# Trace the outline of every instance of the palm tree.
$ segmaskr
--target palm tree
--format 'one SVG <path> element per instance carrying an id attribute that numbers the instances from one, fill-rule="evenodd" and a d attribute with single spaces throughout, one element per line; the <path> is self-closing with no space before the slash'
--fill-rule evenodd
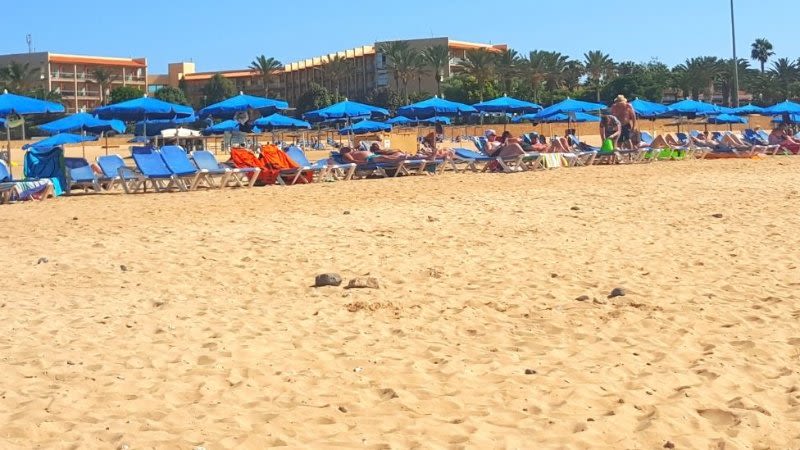
<path id="1" fill-rule="evenodd" d="M 533 95 L 533 101 L 538 103 L 540 100 L 540 93 L 548 76 L 547 61 L 549 57 L 547 51 L 538 50 L 530 51 L 528 58 L 521 61 L 524 68 L 524 72 L 530 83 Z"/>
<path id="2" fill-rule="evenodd" d="M 483 102 L 483 94 L 486 84 L 494 79 L 495 55 L 484 48 L 466 50 L 462 66 L 466 73 L 474 77 L 480 87 L 479 96 L 480 101 Z"/>
<path id="3" fill-rule="evenodd" d="M 563 72 L 563 81 L 565 86 L 570 92 L 574 92 L 580 85 L 580 78 L 584 75 L 585 71 L 583 64 L 579 61 L 575 60 L 568 60 Z"/>
<path id="4" fill-rule="evenodd" d="M 437 87 L 437 95 L 441 97 L 441 83 L 444 76 L 444 69 L 450 65 L 451 57 L 447 46 L 441 45 L 427 47 L 422 54 L 424 60 L 433 71 Z"/>
<path id="5" fill-rule="evenodd" d="M 404 100 L 408 101 L 408 91 L 407 86 L 410 79 L 418 66 L 420 52 L 415 48 L 410 47 L 408 43 L 403 41 L 395 41 L 382 43 L 378 47 L 380 52 L 384 53 L 387 57 L 387 67 L 394 77 L 396 85 L 402 85 L 401 95 Z"/>
<path id="6" fill-rule="evenodd" d="M 412 64 L 412 74 L 417 76 L 418 85 L 417 94 L 422 93 L 422 77 L 428 74 L 429 66 L 423 54 L 424 53 L 417 52 Z"/>
<path id="7" fill-rule="evenodd" d="M 12 60 L 7 67 L 0 68 L 0 79 L 5 82 L 7 86 L 11 91 L 20 92 L 29 90 L 37 74 L 40 72 L 40 68 L 36 67 L 31 68 L 29 63 L 20 64 Z"/>
<path id="8" fill-rule="evenodd" d="M 325 71 L 331 82 L 337 101 L 340 97 L 340 90 L 342 81 L 346 79 L 351 70 L 347 59 L 337 54 L 325 64 Z"/>
<path id="9" fill-rule="evenodd" d="M 269 85 L 278 72 L 284 68 L 281 62 L 272 57 L 268 58 L 262 54 L 250 63 L 249 68 L 260 73 L 262 81 L 262 86 L 264 90 L 264 96 L 269 98 Z"/>
<path id="10" fill-rule="evenodd" d="M 506 94 L 511 92 L 513 80 L 519 76 L 520 72 L 520 66 L 522 59 L 517 51 L 511 49 L 507 49 L 496 55 L 495 66 L 504 90 Z"/>
<path id="11" fill-rule="evenodd" d="M 100 104 L 105 106 L 105 93 L 106 91 L 114 81 L 118 79 L 118 75 L 109 69 L 101 68 L 93 69 L 90 73 L 90 79 L 99 86 L 100 94 Z"/>
<path id="12" fill-rule="evenodd" d="M 544 56 L 545 60 L 545 65 L 547 72 L 546 81 L 546 85 L 549 90 L 555 90 L 561 88 L 564 82 L 564 73 L 566 69 L 569 57 L 558 52 L 546 52 Z"/>
<path id="13" fill-rule="evenodd" d="M 765 70 L 765 65 L 768 60 L 770 56 L 774 55 L 773 49 L 773 45 L 765 38 L 757 38 L 751 45 L 751 60 L 759 60 L 761 68 L 761 73 L 763 74 Z"/>
<path id="14" fill-rule="evenodd" d="M 738 97 L 738 93 L 734 92 L 735 87 L 733 82 L 734 78 L 734 69 L 733 59 L 728 59 L 721 62 L 722 65 L 720 73 L 718 77 L 718 85 L 719 89 L 722 93 L 723 103 L 731 107 L 733 102 Z M 749 62 L 743 58 L 737 58 L 737 69 L 739 77 L 743 79 L 747 77 L 752 69 L 749 68 Z"/>
<path id="15" fill-rule="evenodd" d="M 596 93 L 596 101 L 600 103 L 600 92 L 602 88 L 609 80 L 613 73 L 615 65 L 610 56 L 598 50 L 584 53 L 585 64 L 584 62 L 587 77 L 590 85 L 594 86 Z"/>
<path id="16" fill-rule="evenodd" d="M 773 62 L 773 68 L 769 71 L 778 91 L 784 99 L 790 98 L 800 75 L 800 69 L 797 62 L 786 58 L 779 58 L 778 60 Z"/>
<path id="17" fill-rule="evenodd" d="M 706 56 L 687 59 L 685 63 L 676 68 L 682 81 L 684 91 L 690 90 L 693 98 L 698 99 L 701 92 L 703 93 L 706 100 L 711 101 L 714 91 L 714 84 L 718 81 L 720 76 L 724 73 L 724 63 L 715 57 Z"/>

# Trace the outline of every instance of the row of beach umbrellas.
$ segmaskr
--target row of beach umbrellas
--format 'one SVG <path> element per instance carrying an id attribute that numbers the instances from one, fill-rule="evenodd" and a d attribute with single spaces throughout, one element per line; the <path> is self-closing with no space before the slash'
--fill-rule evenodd
<path id="1" fill-rule="evenodd" d="M 34 144 L 32 148 L 44 148 L 65 143 L 85 142 L 96 139 L 96 135 L 113 131 L 119 133 L 124 132 L 124 122 L 141 121 L 143 135 L 147 135 L 147 124 L 162 121 L 173 123 L 196 121 L 198 116 L 228 119 L 205 129 L 204 134 L 215 134 L 238 130 L 239 124 L 234 118 L 238 112 L 254 109 L 267 116 L 255 120 L 256 131 L 282 129 L 310 129 L 312 123 L 346 123 L 340 130 L 340 134 L 355 134 L 391 130 L 391 125 L 411 125 L 423 123 L 450 123 L 450 117 L 479 113 L 517 114 L 513 121 L 530 121 L 539 123 L 558 122 L 591 122 L 600 120 L 595 114 L 606 109 L 606 105 L 569 98 L 545 108 L 533 103 L 505 96 L 471 105 L 434 97 L 399 108 L 398 116 L 381 123 L 371 119 L 388 118 L 391 114 L 386 109 L 347 100 L 303 115 L 304 121 L 278 114 L 289 107 L 284 101 L 241 94 L 201 109 L 196 115 L 191 107 L 169 103 L 148 96 L 94 109 L 93 114 L 79 113 L 39 126 L 55 136 Z M 667 106 L 637 98 L 630 103 L 640 118 L 698 115 L 707 117 L 709 123 L 745 123 L 740 114 L 789 115 L 790 121 L 800 117 L 800 104 L 787 101 L 765 108 L 749 104 L 738 108 L 727 108 L 687 98 Z M 0 95 L 0 119 L 13 115 L 60 113 L 65 109 L 59 104 L 6 93 Z"/>

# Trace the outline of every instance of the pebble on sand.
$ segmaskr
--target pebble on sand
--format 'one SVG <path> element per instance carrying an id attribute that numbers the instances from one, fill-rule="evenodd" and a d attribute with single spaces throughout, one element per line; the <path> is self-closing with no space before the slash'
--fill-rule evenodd
<path id="1" fill-rule="evenodd" d="M 612 290 L 608 296 L 608 298 L 612 298 L 626 295 L 626 291 L 622 288 L 618 287 Z"/>
<path id="2" fill-rule="evenodd" d="M 525 372 L 523 372 L 527 375 L 530 375 L 537 374 L 537 371 L 533 369 L 525 369 Z"/>
<path id="3" fill-rule="evenodd" d="M 717 218 L 722 218 L 723 216 L 724 215 L 720 213 L 719 213 L 712 214 L 712 217 Z"/>
<path id="4" fill-rule="evenodd" d="M 377 279 L 373 277 L 358 277 L 351 279 L 346 287 L 348 289 L 362 288 L 379 289 L 379 283 Z"/>
<path id="5" fill-rule="evenodd" d="M 39 264 L 48 263 L 48 258 L 44 257 L 40 257 L 37 262 L 37 264 Z"/>
<path id="6" fill-rule="evenodd" d="M 580 302 L 587 301 L 591 298 L 587 295 L 582 295 L 574 299 L 577 301 L 582 301 Z"/>
<path id="7" fill-rule="evenodd" d="M 329 286 L 338 286 L 342 283 L 342 279 L 340 275 L 335 273 L 324 273 L 316 276 L 314 287 Z"/>

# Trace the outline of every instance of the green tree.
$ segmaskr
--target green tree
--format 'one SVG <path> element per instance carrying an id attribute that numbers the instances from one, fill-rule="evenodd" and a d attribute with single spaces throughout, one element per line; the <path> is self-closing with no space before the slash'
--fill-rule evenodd
<path id="1" fill-rule="evenodd" d="M 298 99 L 296 107 L 299 114 L 323 108 L 332 104 L 332 100 L 330 92 L 324 87 L 319 84 L 313 82 L 309 84 L 308 90 L 301 94 Z"/>
<path id="2" fill-rule="evenodd" d="M 785 58 L 780 58 L 773 62 L 773 67 L 769 70 L 770 77 L 773 81 L 775 85 L 775 89 L 780 95 L 782 100 L 790 99 L 796 90 L 798 79 L 800 76 L 800 68 L 796 61 Z"/>
<path id="3" fill-rule="evenodd" d="M 203 88 L 203 93 L 205 97 L 205 106 L 216 103 L 236 95 L 236 89 L 234 83 L 230 80 L 226 78 L 221 74 L 217 72 Z"/>
<path id="4" fill-rule="evenodd" d="M 769 58 L 774 55 L 773 46 L 770 41 L 765 38 L 757 38 L 751 45 L 751 59 L 759 61 L 762 75 L 765 71 L 765 65 Z"/>
<path id="5" fill-rule="evenodd" d="M 479 92 L 479 101 L 484 101 L 483 92 L 488 83 L 493 81 L 495 72 L 495 64 L 496 60 L 495 55 L 484 48 L 467 50 L 462 65 L 465 73 L 475 78 L 476 81 L 480 87 Z"/>
<path id="6" fill-rule="evenodd" d="M 342 82 L 346 80 L 352 69 L 347 59 L 337 54 L 332 58 L 323 66 L 323 70 L 327 79 L 329 80 L 331 85 L 334 90 L 334 98 L 338 100 L 340 96 Z"/>
<path id="7" fill-rule="evenodd" d="M 35 67 L 30 67 L 30 63 L 18 63 L 12 60 L 7 66 L 0 68 L 0 78 L 5 84 L 6 88 L 13 92 L 21 93 L 30 89 L 38 77 L 41 68 Z"/>
<path id="8" fill-rule="evenodd" d="M 575 60 L 568 60 L 562 73 L 563 83 L 569 92 L 575 92 L 580 86 L 580 78 L 584 75 L 585 71 L 583 64 L 579 61 Z"/>
<path id="9" fill-rule="evenodd" d="M 399 89 L 402 97 L 406 102 L 408 99 L 408 83 L 420 66 L 419 61 L 421 57 L 420 52 L 416 48 L 410 47 L 408 43 L 404 41 L 395 41 L 393 42 L 384 42 L 379 45 L 378 50 L 387 57 L 387 68 L 393 76 L 396 85 Z"/>
<path id="10" fill-rule="evenodd" d="M 118 103 L 129 100 L 142 97 L 144 95 L 144 91 L 139 88 L 131 86 L 117 86 L 110 91 L 110 98 L 109 103 L 112 104 Z"/>
<path id="11" fill-rule="evenodd" d="M 365 100 L 368 104 L 385 108 L 394 111 L 401 106 L 403 106 L 402 100 L 399 94 L 394 90 L 388 87 L 380 87 L 372 90 L 367 96 Z"/>
<path id="12" fill-rule="evenodd" d="M 669 86 L 671 80 L 670 69 L 662 63 L 655 61 L 649 63 L 645 64 L 626 62 L 619 65 L 619 75 L 609 82 L 603 89 L 601 95 L 601 101 L 610 102 L 617 94 L 622 94 L 629 98 L 640 98 L 660 102 L 663 96 L 665 88 Z"/>
<path id="13" fill-rule="evenodd" d="M 522 59 L 517 51 L 512 49 L 507 49 L 496 55 L 495 68 L 502 87 L 506 93 L 511 93 L 514 79 L 518 78 L 521 72 L 520 67 Z"/>
<path id="14" fill-rule="evenodd" d="M 721 62 L 722 65 L 717 84 L 717 90 L 722 93 L 722 103 L 729 106 L 738 98 L 738 93 L 735 92 L 734 79 L 734 68 L 733 59 L 731 58 Z M 737 63 L 736 67 L 738 72 L 738 77 L 742 80 L 750 75 L 751 70 L 749 66 L 749 62 L 743 58 L 737 58 Z"/>
<path id="15" fill-rule="evenodd" d="M 109 69 L 100 67 L 93 70 L 89 73 L 90 80 L 99 86 L 100 104 L 102 105 L 106 104 L 106 92 L 112 83 L 119 78 L 118 75 Z"/>
<path id="16" fill-rule="evenodd" d="M 529 84 L 532 95 L 532 100 L 537 103 L 541 102 L 541 92 L 547 79 L 548 75 L 547 61 L 549 52 L 541 50 L 534 50 L 529 52 L 528 58 L 524 59 L 522 63 L 524 67 L 524 72 Z"/>
<path id="17" fill-rule="evenodd" d="M 269 97 L 269 86 L 273 80 L 283 68 L 283 64 L 278 60 L 272 57 L 268 58 L 262 54 L 250 63 L 249 68 L 258 72 L 260 75 L 265 97 Z"/>
<path id="18" fill-rule="evenodd" d="M 154 97 L 161 100 L 171 103 L 183 105 L 190 105 L 190 104 L 183 90 L 173 87 L 167 86 L 159 89 L 154 93 Z"/>
<path id="19" fill-rule="evenodd" d="M 707 101 L 712 100 L 715 85 L 724 71 L 723 62 L 716 57 L 708 56 L 689 58 L 684 63 L 675 68 L 676 78 L 680 83 L 685 95 L 688 90 L 694 99 L 698 99 L 701 92 Z"/>
<path id="20" fill-rule="evenodd" d="M 601 91 L 604 85 L 613 77 L 615 66 L 614 62 L 610 56 L 598 50 L 590 51 L 584 54 L 584 63 L 588 84 L 596 91 L 596 101 L 600 102 Z"/>
<path id="21" fill-rule="evenodd" d="M 437 95 L 441 96 L 442 91 L 441 86 L 444 76 L 444 69 L 449 67 L 451 58 L 447 46 L 441 45 L 427 47 L 422 54 L 424 60 L 433 72 L 437 86 Z"/>

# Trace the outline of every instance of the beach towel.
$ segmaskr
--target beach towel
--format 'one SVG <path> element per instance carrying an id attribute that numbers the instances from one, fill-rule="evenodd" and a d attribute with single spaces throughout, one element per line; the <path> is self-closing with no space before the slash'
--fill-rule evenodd
<path id="1" fill-rule="evenodd" d="M 274 145 L 263 145 L 261 148 L 261 154 L 260 158 L 266 167 L 268 167 L 279 172 L 283 170 L 296 169 L 300 167 L 299 165 L 288 157 L 286 153 Z M 300 175 L 308 182 L 313 182 L 313 172 L 309 171 Z"/>
<path id="2" fill-rule="evenodd" d="M 53 182 L 48 179 L 39 179 L 41 180 L 21 181 L 14 182 L 11 194 L 11 201 L 42 200 L 49 194 L 53 194 L 52 190 Z"/>
<path id="3" fill-rule="evenodd" d="M 56 178 L 61 186 L 66 186 L 65 164 L 62 147 L 55 147 L 49 150 L 41 151 L 33 148 L 25 153 L 24 164 L 24 174 L 26 178 L 31 179 Z"/>
<path id="4" fill-rule="evenodd" d="M 275 184 L 279 170 L 275 170 L 267 167 L 262 160 L 245 148 L 233 147 L 230 149 L 231 153 L 231 160 L 236 168 L 257 168 L 261 169 L 256 185 L 259 185 Z"/>

